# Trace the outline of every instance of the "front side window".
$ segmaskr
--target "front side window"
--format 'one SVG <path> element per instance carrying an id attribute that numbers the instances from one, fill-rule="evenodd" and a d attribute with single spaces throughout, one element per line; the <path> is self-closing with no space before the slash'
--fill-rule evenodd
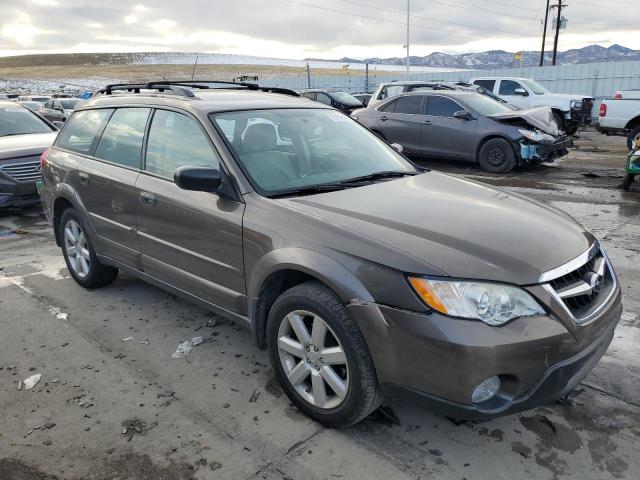
<path id="1" fill-rule="evenodd" d="M 219 157 L 212 147 L 203 131 L 193 119 L 186 115 L 172 111 L 158 110 L 154 114 L 148 136 L 145 167 L 146 171 L 168 178 L 173 179 L 176 168 L 184 166 L 202 166 L 219 168 Z M 227 123 L 225 136 L 232 134 Z"/>
<path id="2" fill-rule="evenodd" d="M 15 135 L 41 133 L 49 133 L 53 130 L 43 120 L 29 110 L 19 105 L 13 106 L 4 106 L 0 107 L 0 137 Z"/>
<path id="3" fill-rule="evenodd" d="M 448 98 L 440 96 L 429 96 L 427 101 L 426 114 L 431 116 L 446 117 L 453 117 L 456 111 L 464 110 L 459 104 Z"/>
<path id="4" fill-rule="evenodd" d="M 403 96 L 397 99 L 395 103 L 395 113 L 412 114 L 421 114 L 421 107 L 423 96 L 421 95 L 406 95 L 408 96 Z"/>
<path id="5" fill-rule="evenodd" d="M 518 82 L 511 80 L 503 80 L 500 82 L 499 95 L 516 95 L 515 90 L 524 88 Z"/>
<path id="6" fill-rule="evenodd" d="M 390 171 L 411 174 L 416 173 L 416 169 L 392 148 L 374 134 L 342 113 L 323 109 L 274 109 L 210 114 L 211 119 L 220 132 L 224 130 L 226 122 L 234 121 L 236 136 L 228 141 L 229 147 L 253 184 L 268 196 L 280 192 L 331 183 L 341 182 L 375 173 Z"/>
<path id="7" fill-rule="evenodd" d="M 114 109 L 99 109 L 97 110 L 86 110 L 75 113 L 66 123 L 63 129 L 58 136 L 56 144 L 58 146 L 82 153 L 88 153 L 97 142 L 100 134 Z"/>
<path id="8" fill-rule="evenodd" d="M 140 168 L 143 140 L 146 125 L 150 111 L 148 108 L 120 108 L 115 111 L 105 129 L 99 141 L 95 154 L 96 157 L 110 162 L 137 169 Z"/>

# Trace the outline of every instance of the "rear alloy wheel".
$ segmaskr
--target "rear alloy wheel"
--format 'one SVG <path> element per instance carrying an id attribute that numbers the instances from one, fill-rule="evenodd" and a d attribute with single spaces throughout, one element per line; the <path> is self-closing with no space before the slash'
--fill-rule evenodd
<path id="1" fill-rule="evenodd" d="M 86 234 L 86 229 L 74 208 L 69 208 L 62 213 L 59 232 L 64 258 L 69 271 L 76 282 L 86 288 L 96 288 L 112 283 L 118 273 L 118 269 L 101 264 L 97 257 L 89 239 Z"/>
<path id="2" fill-rule="evenodd" d="M 627 144 L 629 151 L 633 150 L 634 146 L 638 148 L 640 148 L 640 124 L 630 131 L 630 132 L 627 139 Z"/>
<path id="3" fill-rule="evenodd" d="M 278 381 L 293 403 L 304 413 L 316 421 L 332 427 L 343 427 L 351 425 L 363 419 L 379 406 L 381 395 L 372 359 L 361 331 L 342 301 L 324 284 L 317 282 L 309 282 L 292 287 L 277 298 L 269 313 L 267 324 L 267 342 L 271 363 Z"/>
<path id="4" fill-rule="evenodd" d="M 506 173 L 510 171 L 516 166 L 517 162 L 514 151 L 509 142 L 501 138 L 495 138 L 489 140 L 483 144 L 479 152 L 479 162 L 481 167 L 485 170 L 494 173 Z"/>

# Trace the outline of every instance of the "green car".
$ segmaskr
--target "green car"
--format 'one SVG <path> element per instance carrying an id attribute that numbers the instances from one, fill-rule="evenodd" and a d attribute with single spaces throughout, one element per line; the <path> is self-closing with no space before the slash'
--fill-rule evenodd
<path id="1" fill-rule="evenodd" d="M 623 180 L 623 190 L 629 190 L 633 181 L 635 176 L 640 174 L 640 146 L 636 146 L 636 147 L 633 151 L 629 153 L 625 169 L 625 174 Z"/>

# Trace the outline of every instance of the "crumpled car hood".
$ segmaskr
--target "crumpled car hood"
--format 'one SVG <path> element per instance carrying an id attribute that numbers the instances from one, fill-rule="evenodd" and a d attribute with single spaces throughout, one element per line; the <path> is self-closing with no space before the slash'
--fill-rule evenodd
<path id="1" fill-rule="evenodd" d="M 552 111 L 550 107 L 536 107 L 529 109 L 519 110 L 489 115 L 489 117 L 497 121 L 505 121 L 517 119 L 522 119 L 534 127 L 542 131 L 555 137 L 559 136 L 560 132 L 556 123 L 554 120 Z"/>

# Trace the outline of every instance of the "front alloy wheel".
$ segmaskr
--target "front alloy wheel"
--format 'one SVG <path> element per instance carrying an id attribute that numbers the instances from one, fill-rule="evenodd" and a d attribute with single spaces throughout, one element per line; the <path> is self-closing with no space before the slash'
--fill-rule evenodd
<path id="1" fill-rule="evenodd" d="M 336 335 L 321 317 L 310 312 L 301 310 L 297 310 L 290 313 L 283 319 L 278 332 L 278 351 L 282 367 L 288 380 L 300 396 L 316 407 L 324 409 L 332 409 L 338 407 L 346 398 L 349 387 L 349 371 L 344 350 Z"/>

